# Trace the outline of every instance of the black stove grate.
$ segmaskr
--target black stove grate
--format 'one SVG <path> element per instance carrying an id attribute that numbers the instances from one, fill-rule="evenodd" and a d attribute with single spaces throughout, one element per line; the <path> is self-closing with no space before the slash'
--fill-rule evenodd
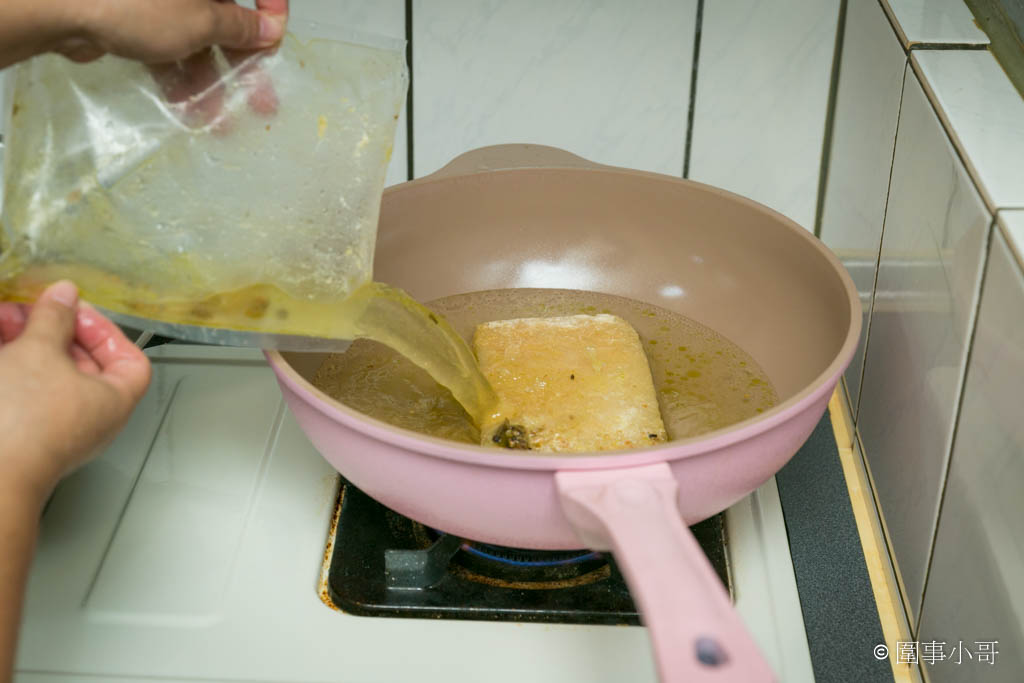
<path id="1" fill-rule="evenodd" d="M 637 613 L 623 578 L 610 554 L 581 550 L 547 551 L 520 550 L 468 541 L 433 530 L 396 513 L 370 498 L 350 483 L 342 479 L 338 502 L 338 514 L 324 595 L 341 611 L 366 616 L 466 619 L 588 624 L 639 624 Z M 718 515 L 691 528 L 725 585 L 729 586 L 723 515 Z"/>

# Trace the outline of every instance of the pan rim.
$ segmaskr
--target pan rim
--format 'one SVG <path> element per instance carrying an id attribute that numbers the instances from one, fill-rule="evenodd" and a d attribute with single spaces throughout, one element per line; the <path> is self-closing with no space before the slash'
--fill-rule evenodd
<path id="1" fill-rule="evenodd" d="M 827 367 L 799 391 L 764 413 L 704 434 L 643 448 L 567 455 L 563 454 L 518 451 L 514 454 L 502 453 L 493 448 L 444 440 L 385 423 L 346 406 L 320 391 L 294 369 L 278 351 L 265 351 L 266 358 L 279 379 L 306 403 L 328 418 L 369 437 L 400 448 L 448 460 L 483 466 L 519 470 L 585 470 L 626 468 L 693 457 L 719 450 L 777 428 L 799 415 L 832 391 L 852 359 L 859 342 L 862 315 L 859 296 L 852 279 L 835 254 L 811 233 L 791 219 L 764 205 L 726 190 L 692 180 L 643 171 L 610 167 L 585 168 L 543 166 L 485 171 L 486 175 L 536 173 L 608 174 L 632 176 L 676 184 L 685 184 L 700 190 L 723 196 L 769 216 L 796 234 L 829 263 L 831 272 L 840 280 L 846 294 L 849 317 L 845 340 Z M 463 181 L 468 176 L 461 175 L 429 176 L 387 188 L 384 197 L 426 186 Z"/>

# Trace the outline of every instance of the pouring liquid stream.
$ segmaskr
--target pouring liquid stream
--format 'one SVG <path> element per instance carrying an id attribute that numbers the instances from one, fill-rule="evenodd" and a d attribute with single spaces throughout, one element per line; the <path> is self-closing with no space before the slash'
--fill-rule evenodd
<path id="1" fill-rule="evenodd" d="M 443 316 L 436 314 L 400 289 L 376 282 L 365 283 L 347 297 L 336 300 L 313 300 L 291 296 L 276 286 L 265 284 L 253 285 L 199 300 L 168 300 L 128 286 L 120 278 L 85 265 L 62 264 L 51 266 L 31 266 L 7 281 L 0 280 L 0 300 L 32 302 L 48 283 L 63 278 L 75 280 L 84 299 L 107 309 L 178 324 L 223 326 L 239 330 L 263 330 L 267 318 L 286 324 L 289 332 L 316 337 L 340 339 L 370 339 L 389 347 L 425 371 L 440 385 L 447 388 L 477 425 L 496 413 L 498 400 L 488 381 L 481 373 L 467 343 Z"/>
<path id="2" fill-rule="evenodd" d="M 475 357 L 464 338 L 457 333 L 448 320 L 415 300 L 402 290 L 380 283 L 373 282 L 357 290 L 348 300 L 353 321 L 353 337 L 375 341 L 387 346 L 427 372 L 439 386 L 447 388 L 479 428 L 487 419 L 496 420 L 500 411 L 499 400 L 488 381 L 480 371 Z"/>

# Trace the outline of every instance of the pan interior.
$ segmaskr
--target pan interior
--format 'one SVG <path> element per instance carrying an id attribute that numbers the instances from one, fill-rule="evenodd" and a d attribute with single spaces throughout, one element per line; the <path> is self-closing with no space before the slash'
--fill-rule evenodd
<path id="1" fill-rule="evenodd" d="M 478 324 L 504 319 L 612 314 L 628 321 L 638 333 L 656 391 L 657 404 L 670 440 L 690 438 L 758 415 L 776 404 L 777 397 L 766 376 L 747 353 L 713 331 L 678 314 L 648 304 L 606 294 L 552 289 L 508 289 L 457 295 L 427 304 L 450 321 L 456 332 L 469 341 Z M 315 387 L 348 406 L 390 424 L 437 437 L 479 445 L 481 435 L 467 414 L 448 392 L 431 379 L 428 374 L 386 346 L 365 340 L 357 341 L 346 353 L 329 356 L 312 379 Z M 551 357 L 535 377 L 525 368 L 526 377 L 519 380 L 540 401 L 542 396 L 581 397 L 595 410 L 609 410 L 601 405 L 617 406 L 619 399 L 612 394 L 605 405 L 603 393 L 588 398 L 579 394 L 614 377 L 622 369 L 590 358 L 585 336 L 571 346 L 580 352 Z M 544 421 L 543 409 L 536 404 L 518 407 L 536 423 Z M 586 438 L 598 440 L 603 422 L 589 426 Z M 638 445 L 651 435 L 636 433 Z M 574 430 L 570 417 L 570 422 L 557 429 Z M 555 411 L 563 402 L 555 398 Z M 586 422 L 575 422 L 578 430 Z"/>
<path id="2" fill-rule="evenodd" d="M 766 374 L 782 402 L 813 385 L 851 346 L 853 296 L 836 263 L 819 243 L 797 225 L 755 203 L 704 185 L 636 172 L 570 169 L 527 169 L 413 182 L 387 191 L 382 206 L 374 277 L 403 288 L 422 302 L 469 292 L 517 288 L 556 288 L 603 292 L 651 304 L 700 322 L 743 348 Z M 307 381 L 312 379 L 326 355 L 288 353 L 284 359 Z"/>

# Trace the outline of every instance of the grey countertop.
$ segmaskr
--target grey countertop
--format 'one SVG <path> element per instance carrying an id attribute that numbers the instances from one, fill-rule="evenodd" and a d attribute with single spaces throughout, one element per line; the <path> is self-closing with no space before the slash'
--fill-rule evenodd
<path id="1" fill-rule="evenodd" d="M 876 659 L 872 649 L 885 641 L 829 415 L 827 411 L 808 440 L 776 477 L 786 525 L 816 683 L 866 683 L 894 681 L 889 661 Z"/>

